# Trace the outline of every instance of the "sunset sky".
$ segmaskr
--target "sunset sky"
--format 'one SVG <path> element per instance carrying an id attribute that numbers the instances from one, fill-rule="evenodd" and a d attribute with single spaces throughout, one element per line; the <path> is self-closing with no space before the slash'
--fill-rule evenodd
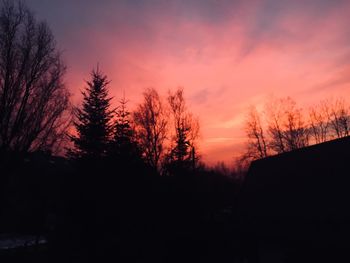
<path id="1" fill-rule="evenodd" d="M 315 1 L 290 1 L 278 0 L 274 1 L 194 0 L 118 0 L 52 0 L 48 1 L 36 0 L 27 0 L 27 4 L 35 13 L 38 18 L 46 20 L 54 34 L 59 48 L 68 67 L 66 82 L 73 94 L 73 103 L 80 103 L 80 92 L 84 87 L 84 80 L 89 79 L 89 72 L 98 62 L 103 72 L 112 80 L 110 87 L 111 95 L 117 99 L 121 97 L 124 90 L 132 108 L 141 101 L 142 91 L 148 87 L 154 87 L 164 96 L 170 88 L 184 87 L 188 105 L 192 112 L 199 117 L 201 129 L 200 150 L 205 161 L 211 163 L 222 160 L 228 163 L 232 161 L 234 156 L 241 151 L 244 143 L 243 121 L 249 105 L 261 105 L 271 96 L 292 96 L 304 109 L 320 100 L 329 97 L 349 97 L 350 89 L 350 1 L 325 0 Z"/>

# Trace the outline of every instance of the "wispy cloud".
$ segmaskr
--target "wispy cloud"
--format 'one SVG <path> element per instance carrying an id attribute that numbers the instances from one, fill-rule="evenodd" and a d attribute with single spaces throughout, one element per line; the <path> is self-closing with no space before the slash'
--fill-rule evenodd
<path id="1" fill-rule="evenodd" d="M 87 78 L 89 71 L 98 62 L 111 80 L 111 95 L 118 97 L 125 91 L 133 107 L 140 99 L 140 95 L 145 87 L 155 87 L 165 94 L 168 90 L 181 86 L 185 88 L 185 95 L 192 110 L 200 118 L 203 141 L 200 146 L 208 153 L 204 156 L 209 162 L 221 159 L 229 160 L 236 150 L 242 149 L 244 132 L 242 124 L 245 106 L 258 98 L 272 93 L 278 96 L 290 95 L 305 104 L 312 103 L 325 94 L 335 92 L 347 96 L 349 89 L 349 61 L 350 30 L 348 16 L 350 9 L 349 1 L 308 0 L 304 1 L 272 0 L 233 1 L 229 0 L 130 0 L 111 1 L 79 0 L 75 1 L 67 0 L 54 1 L 28 0 L 28 5 L 36 12 L 38 17 L 45 19 L 51 26 L 68 65 L 67 83 L 76 96 L 74 100 L 79 101 L 79 91 L 84 85 L 83 80 Z M 223 143 L 218 139 L 214 142 L 212 138 L 233 138 Z"/>

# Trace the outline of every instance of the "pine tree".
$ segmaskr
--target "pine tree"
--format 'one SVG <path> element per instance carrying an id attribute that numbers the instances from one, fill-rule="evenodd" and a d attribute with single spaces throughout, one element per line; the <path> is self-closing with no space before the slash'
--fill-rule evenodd
<path id="1" fill-rule="evenodd" d="M 190 154 L 190 142 L 188 137 L 190 137 L 188 135 L 190 131 L 190 127 L 186 120 L 182 119 L 177 123 L 175 139 L 175 145 L 173 149 L 172 150 L 172 154 L 174 161 L 180 162 L 184 162 L 188 157 Z"/>
<path id="2" fill-rule="evenodd" d="M 71 136 L 73 143 L 74 141 L 75 148 L 72 152 L 75 158 L 100 159 L 106 156 L 109 144 L 111 139 L 113 128 L 111 121 L 114 111 L 110 109 L 110 97 L 108 97 L 108 90 L 107 86 L 109 83 L 106 76 L 101 73 L 97 67 L 97 70 L 93 70 L 91 74 L 92 80 L 86 82 L 87 84 L 86 91 L 82 92 L 83 100 L 82 108 L 76 110 L 76 118 L 77 120 L 74 124 L 77 131 L 77 136 Z"/>
<path id="3" fill-rule="evenodd" d="M 119 106 L 116 112 L 115 130 L 114 137 L 114 141 L 112 145 L 112 155 L 120 161 L 124 161 L 129 162 L 133 160 L 140 159 L 141 157 L 141 152 L 135 139 L 135 134 L 134 130 L 131 125 L 130 117 L 130 113 L 127 109 L 127 101 L 124 96 L 119 102 Z"/>

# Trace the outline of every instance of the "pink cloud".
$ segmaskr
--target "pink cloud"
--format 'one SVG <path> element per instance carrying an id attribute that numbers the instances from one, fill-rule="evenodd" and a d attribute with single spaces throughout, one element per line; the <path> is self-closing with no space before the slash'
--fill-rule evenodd
<path id="1" fill-rule="evenodd" d="M 350 87 L 349 62 L 343 58 L 350 55 L 350 41 L 348 25 L 349 4 L 319 5 L 314 0 L 304 6 L 282 1 L 284 5 L 269 1 L 239 2 L 233 7 L 232 1 L 219 1 L 217 6 L 214 1 L 207 1 L 203 5 L 191 0 L 188 5 L 174 1 L 152 1 L 135 6 L 127 2 L 121 1 L 114 5 L 108 2 L 105 7 L 101 6 L 97 10 L 91 9 L 82 14 L 83 26 L 78 27 L 73 17 L 69 17 L 74 30 L 58 28 L 58 22 L 52 21 L 56 28 L 58 45 L 65 50 L 64 56 L 68 65 L 67 83 L 75 95 L 75 102 L 80 100 L 79 92 L 84 86 L 83 79 L 88 79 L 90 70 L 99 62 L 101 67 L 111 80 L 111 94 L 117 98 L 121 96 L 124 90 L 133 108 L 141 99 L 142 90 L 147 87 L 156 87 L 164 96 L 168 90 L 180 86 L 185 87 L 185 94 L 191 109 L 199 117 L 201 124 L 201 137 L 200 146 L 205 161 L 212 163 L 222 160 L 231 162 L 234 155 L 241 151 L 244 143 L 243 121 L 247 107 L 253 103 L 261 106 L 268 96 L 293 96 L 304 108 L 331 94 L 335 96 L 341 95 L 348 97 Z M 90 16 L 94 21 L 87 20 Z"/>

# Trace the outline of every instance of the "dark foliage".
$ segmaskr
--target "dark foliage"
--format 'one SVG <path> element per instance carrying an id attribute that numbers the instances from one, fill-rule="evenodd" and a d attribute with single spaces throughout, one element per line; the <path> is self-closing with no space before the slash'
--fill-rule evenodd
<path id="1" fill-rule="evenodd" d="M 114 137 L 110 145 L 110 149 L 108 154 L 110 158 L 114 161 L 116 161 L 122 165 L 129 163 L 133 163 L 142 162 L 142 152 L 137 140 L 134 128 L 132 126 L 130 113 L 127 108 L 127 102 L 124 96 L 124 98 L 120 100 L 119 105 L 116 111 L 116 117 L 114 133 Z"/>
<path id="2" fill-rule="evenodd" d="M 83 103 L 82 108 L 76 110 L 76 122 L 74 122 L 77 131 L 77 135 L 71 137 L 75 147 L 71 152 L 71 155 L 75 158 L 80 158 L 92 160 L 101 159 L 107 155 L 108 147 L 111 139 L 113 126 L 112 128 L 111 120 L 113 116 L 113 112 L 110 108 L 110 102 L 111 98 L 108 97 L 108 91 L 107 87 L 108 83 L 107 77 L 104 75 L 98 69 L 92 71 L 91 76 L 92 80 L 87 82 L 87 86 L 86 91 L 82 92 L 83 96 Z"/>
<path id="3" fill-rule="evenodd" d="M 232 211 L 237 190 L 235 182 L 228 178 L 205 169 L 190 172 L 182 176 L 163 177 L 155 174 L 154 170 L 141 162 L 119 162 L 118 159 L 108 158 L 93 162 L 74 162 L 37 153 L 21 159 L 16 165 L 17 169 L 11 171 L 2 203 L 1 232 L 26 233 L 45 236 L 48 240 L 47 246 L 38 248 L 40 252 L 23 252 L 28 258 L 32 257 L 50 262 L 93 262 L 111 259 L 126 262 L 176 262 L 186 257 L 194 259 L 199 256 L 205 263 L 217 258 L 217 252 L 224 253 L 223 257 L 230 256 L 226 246 L 233 247 Z M 22 251 L 12 255 L 21 256 Z"/>

